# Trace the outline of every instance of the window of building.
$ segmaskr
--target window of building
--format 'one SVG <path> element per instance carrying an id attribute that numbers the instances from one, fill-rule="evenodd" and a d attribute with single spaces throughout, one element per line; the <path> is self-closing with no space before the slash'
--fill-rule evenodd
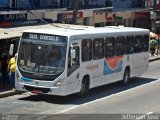
<path id="1" fill-rule="evenodd" d="M 125 48 L 124 50 L 125 41 L 125 37 L 116 37 L 115 46 L 115 54 L 116 56 L 123 55 L 124 55 L 124 52 Z"/>
<path id="2" fill-rule="evenodd" d="M 105 57 L 111 57 L 115 55 L 115 38 L 113 37 L 111 38 L 105 38 Z"/>
<path id="3" fill-rule="evenodd" d="M 88 61 L 92 60 L 92 39 L 86 39 L 82 40 L 82 61 L 85 62 L 83 61 Z"/>
<path id="4" fill-rule="evenodd" d="M 94 60 L 99 59 L 100 59 L 104 57 L 104 38 L 97 38 L 93 40 L 93 59 L 96 59 Z"/>

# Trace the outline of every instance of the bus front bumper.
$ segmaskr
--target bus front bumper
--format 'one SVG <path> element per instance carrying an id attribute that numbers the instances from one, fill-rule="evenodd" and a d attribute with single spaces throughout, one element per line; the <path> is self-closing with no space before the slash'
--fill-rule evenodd
<path id="1" fill-rule="evenodd" d="M 67 86 L 68 85 L 65 85 L 57 87 L 50 87 L 38 86 L 21 83 L 19 83 L 15 85 L 15 89 L 19 91 L 26 91 L 27 93 L 27 91 L 37 94 L 43 94 L 54 95 L 61 96 L 65 96 L 70 94 L 68 90 L 66 90 Z"/>

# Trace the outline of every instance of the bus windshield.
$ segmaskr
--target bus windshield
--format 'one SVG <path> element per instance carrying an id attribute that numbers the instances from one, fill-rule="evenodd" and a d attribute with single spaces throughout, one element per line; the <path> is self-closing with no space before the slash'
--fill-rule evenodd
<path id="1" fill-rule="evenodd" d="M 21 41 L 18 55 L 18 59 L 17 64 L 20 70 L 24 71 L 23 72 L 39 74 L 44 74 L 53 75 L 61 73 L 64 70 L 66 58 L 67 41 L 67 37 L 51 35 L 30 33 L 23 33 Z"/>

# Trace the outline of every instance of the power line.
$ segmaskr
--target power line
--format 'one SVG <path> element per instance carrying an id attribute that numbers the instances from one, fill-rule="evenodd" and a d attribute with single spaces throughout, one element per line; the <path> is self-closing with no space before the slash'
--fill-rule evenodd
<path id="1" fill-rule="evenodd" d="M 62 28 L 62 27 L 52 24 L 43 19 L 36 15 L 32 12 L 29 10 L 28 9 L 28 13 L 32 14 L 33 16 L 39 19 L 43 22 L 52 26 Z"/>

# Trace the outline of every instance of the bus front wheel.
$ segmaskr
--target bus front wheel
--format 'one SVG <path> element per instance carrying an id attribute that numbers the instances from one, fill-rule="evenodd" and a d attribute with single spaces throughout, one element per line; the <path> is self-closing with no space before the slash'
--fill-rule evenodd
<path id="1" fill-rule="evenodd" d="M 130 76 L 130 72 L 129 68 L 126 68 L 124 72 L 123 79 L 122 81 L 125 86 L 129 81 Z"/>
<path id="2" fill-rule="evenodd" d="M 83 97 L 87 95 L 89 91 L 89 80 L 85 79 L 83 79 L 81 85 L 80 91 L 78 95 L 79 97 Z"/>

